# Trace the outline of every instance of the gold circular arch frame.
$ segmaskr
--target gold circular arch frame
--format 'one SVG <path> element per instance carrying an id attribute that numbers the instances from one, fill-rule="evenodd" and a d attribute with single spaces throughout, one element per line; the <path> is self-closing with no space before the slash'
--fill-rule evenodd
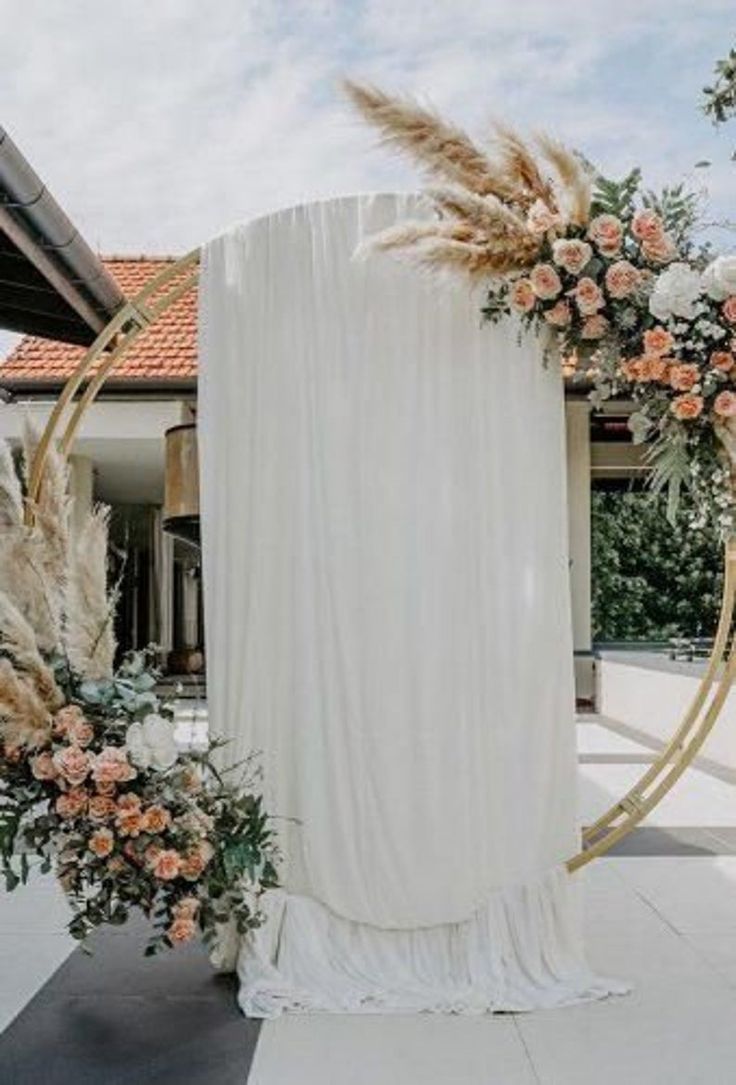
<path id="1" fill-rule="evenodd" d="M 736 638 L 731 637 L 736 599 L 736 538 L 726 544 L 724 584 L 720 616 L 712 651 L 698 689 L 673 736 L 648 769 L 625 795 L 583 832 L 583 848 L 566 863 L 569 872 L 574 872 L 606 852 L 635 828 L 671 789 L 695 758 L 715 725 L 736 676 Z M 49 449 L 55 440 L 63 455 L 69 455 L 85 413 L 117 365 L 140 334 L 197 284 L 200 253 L 198 248 L 167 267 L 151 279 L 141 291 L 119 311 L 98 336 L 66 383 L 52 411 L 36 450 L 29 482 L 29 510 L 39 494 Z"/>

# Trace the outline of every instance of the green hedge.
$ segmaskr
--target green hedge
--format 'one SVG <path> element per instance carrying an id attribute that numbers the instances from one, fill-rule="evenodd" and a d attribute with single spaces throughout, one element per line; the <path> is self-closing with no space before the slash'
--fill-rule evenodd
<path id="1" fill-rule="evenodd" d="M 722 548 L 718 541 L 688 528 L 685 516 L 681 515 L 674 529 L 665 518 L 664 501 L 646 492 L 592 492 L 592 616 L 594 641 L 636 640 L 666 640 L 672 637 L 710 637 L 716 628 L 722 583 Z"/>

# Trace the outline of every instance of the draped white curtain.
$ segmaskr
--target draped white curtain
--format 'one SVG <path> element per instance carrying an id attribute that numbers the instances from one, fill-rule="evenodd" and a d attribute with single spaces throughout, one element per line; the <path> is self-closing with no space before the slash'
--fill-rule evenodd
<path id="1" fill-rule="evenodd" d="M 456 285 L 441 285 L 383 255 L 356 261 L 355 247 L 375 231 L 418 212 L 416 197 L 380 195 L 334 199 L 278 212 L 234 230 L 204 247 L 201 282 L 199 423 L 209 705 L 213 729 L 231 739 L 231 756 L 262 750 L 267 807 L 281 817 L 285 888 L 268 899 L 269 923 L 240 949 L 241 1003 L 249 1014 L 270 1015 L 285 1009 L 504 1009 L 556 1004 L 606 992 L 583 965 L 561 860 L 576 850 L 572 662 L 568 582 L 562 386 L 556 367 L 543 367 L 539 346 L 510 321 L 496 327 L 480 326 L 478 300 Z"/>

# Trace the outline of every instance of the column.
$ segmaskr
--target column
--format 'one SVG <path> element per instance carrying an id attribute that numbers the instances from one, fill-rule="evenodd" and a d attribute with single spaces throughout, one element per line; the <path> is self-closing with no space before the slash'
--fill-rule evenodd
<path id="1" fill-rule="evenodd" d="M 594 701 L 594 678 L 591 651 L 591 501 L 590 404 L 585 400 L 567 400 L 566 406 L 568 512 L 571 598 L 572 608 L 573 645 L 576 656 L 575 669 L 577 698 L 584 701 Z"/>
<path id="2" fill-rule="evenodd" d="M 80 455 L 72 455 L 69 459 L 69 491 L 72 502 L 70 516 L 70 525 L 72 534 L 77 532 L 91 510 L 93 503 L 94 471 L 92 460 L 88 457 Z"/>

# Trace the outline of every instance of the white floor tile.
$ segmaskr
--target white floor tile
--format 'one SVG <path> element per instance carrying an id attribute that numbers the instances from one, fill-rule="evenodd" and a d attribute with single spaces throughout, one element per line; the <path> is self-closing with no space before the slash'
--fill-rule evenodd
<path id="1" fill-rule="evenodd" d="M 535 1085 L 536 1079 L 512 1017 L 456 1017 L 422 1016 L 293 1016 L 264 1024 L 247 1085 L 377 1085 Z"/>
<path id="2" fill-rule="evenodd" d="M 691 769 L 686 772 L 672 790 L 646 818 L 645 824 L 663 827 L 672 826 L 736 826 L 736 787 L 698 770 Z M 645 765 L 583 763 L 580 767 L 579 805 L 580 816 L 584 823 L 590 823 L 625 793 L 647 769 Z"/>
<path id="3" fill-rule="evenodd" d="M 600 754 L 607 755 L 623 755 L 630 754 L 636 756 L 646 755 L 654 756 L 651 750 L 599 724 L 593 723 L 586 723 L 577 726 L 577 749 L 579 754 L 592 755 Z"/>

